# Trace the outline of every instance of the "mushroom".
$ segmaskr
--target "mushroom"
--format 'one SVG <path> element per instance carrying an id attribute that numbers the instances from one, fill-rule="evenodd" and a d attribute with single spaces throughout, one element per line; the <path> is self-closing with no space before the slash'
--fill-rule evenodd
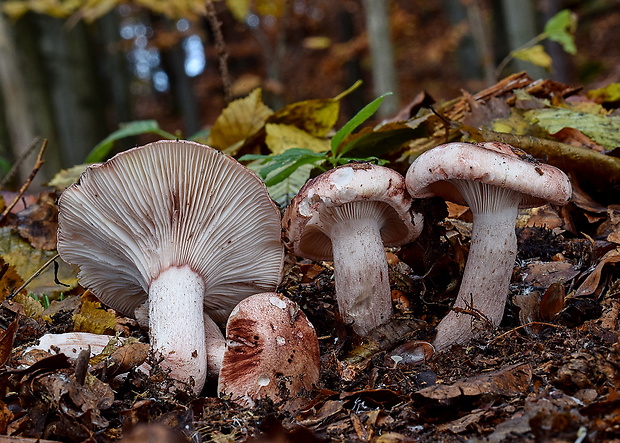
<path id="1" fill-rule="evenodd" d="M 354 331 L 361 336 L 367 335 L 369 331 L 387 321 L 393 313 L 390 291 L 388 268 L 384 246 L 398 246 L 416 239 L 422 228 L 422 216 L 410 210 L 411 200 L 406 191 L 404 177 L 392 169 L 367 163 L 352 163 L 335 168 L 308 181 L 294 198 L 284 214 L 283 220 L 284 242 L 294 254 L 315 260 L 333 260 L 336 296 L 340 313 L 345 323 L 351 323 Z"/>
<path id="2" fill-rule="evenodd" d="M 507 144 L 495 142 L 475 143 L 454 142 L 438 146 L 420 155 L 411 165 L 406 175 L 407 189 L 414 198 L 437 196 L 456 203 L 469 205 L 473 216 L 473 224 L 469 254 L 454 308 L 438 325 L 436 337 L 433 344 L 438 351 L 453 344 L 464 343 L 475 335 L 475 317 L 488 322 L 496 328 L 502 319 L 517 250 L 515 223 L 519 208 L 540 206 L 548 202 L 559 205 L 567 203 L 571 195 L 571 186 L 568 177 L 559 169 L 539 162 L 524 152 Z"/>
<path id="3" fill-rule="evenodd" d="M 263 183 L 255 174 L 235 160 L 210 147 L 187 141 L 159 141 L 123 152 L 103 164 L 92 166 L 83 173 L 79 181 L 65 190 L 59 199 L 58 251 L 63 260 L 79 266 L 80 283 L 94 292 L 101 301 L 124 315 L 134 316 L 143 311 L 148 312 L 149 333 L 153 349 L 163 357 L 163 365 L 174 379 L 193 384 L 194 392 L 199 394 L 206 379 L 207 361 L 211 373 L 218 372 L 225 340 L 216 322 L 224 323 L 229 313 L 240 300 L 257 292 L 274 290 L 282 277 L 283 249 L 280 240 L 280 216 Z"/>
<path id="4" fill-rule="evenodd" d="M 318 340 L 313 326 L 295 302 L 277 293 L 260 293 L 242 300 L 234 309 L 229 317 L 226 328 L 226 347 L 218 384 L 219 396 L 229 396 L 235 402 L 251 408 L 257 399 L 268 398 L 276 403 L 298 395 L 303 391 L 309 391 L 319 382 L 320 358 Z"/>

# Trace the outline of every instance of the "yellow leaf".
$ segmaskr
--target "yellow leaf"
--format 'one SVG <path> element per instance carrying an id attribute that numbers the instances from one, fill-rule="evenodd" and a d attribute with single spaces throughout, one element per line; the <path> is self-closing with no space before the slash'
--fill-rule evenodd
<path id="1" fill-rule="evenodd" d="M 88 332 L 98 334 L 104 334 L 113 331 L 116 324 L 116 316 L 112 313 L 102 309 L 101 303 L 95 301 L 83 300 L 79 310 L 73 317 L 74 323 L 74 331 L 83 332 Z"/>
<path id="2" fill-rule="evenodd" d="M 337 99 L 330 98 L 328 99 L 315 99 L 307 100 L 291 104 L 272 114 L 268 119 L 268 123 L 275 123 L 292 125 L 297 127 L 316 137 L 325 137 L 335 124 L 337 120 L 339 111 L 340 103 Z"/>
<path id="3" fill-rule="evenodd" d="M 328 150 L 330 146 L 328 140 L 317 138 L 294 126 L 281 124 L 268 124 L 265 126 L 266 132 L 266 143 L 269 149 L 275 154 L 279 154 L 291 148 L 302 148 L 309 149 L 315 152 L 324 152 Z"/>
<path id="4" fill-rule="evenodd" d="M 272 112 L 262 101 L 262 90 L 258 88 L 245 97 L 231 102 L 223 111 L 212 126 L 208 144 L 230 154 L 234 154 L 235 149 L 231 147 L 238 144 L 254 134 L 261 129 Z"/>
<path id="5" fill-rule="evenodd" d="M 29 11 L 29 7 L 25 1 L 5 1 L 2 6 L 2 11 L 13 20 L 17 20 L 18 19 Z"/>
<path id="6" fill-rule="evenodd" d="M 547 54 L 542 45 L 534 45 L 534 46 L 513 51 L 512 54 L 515 58 L 526 61 L 535 65 L 540 66 L 549 71 L 552 69 L 552 61 L 551 57 Z"/>
<path id="7" fill-rule="evenodd" d="M 0 228 L 0 256 L 7 263 L 13 266 L 18 274 L 24 281 L 29 278 L 44 264 L 57 253 L 54 251 L 46 251 L 33 248 L 29 243 L 16 233 L 9 227 Z M 59 281 L 70 287 L 64 287 L 56 284 L 54 280 L 54 266 L 50 265 L 38 276 L 31 281 L 25 290 L 38 294 L 46 293 L 49 296 L 63 292 L 77 286 L 77 268 L 69 265 L 58 259 L 59 268 L 57 277 Z"/>
<path id="8" fill-rule="evenodd" d="M 41 303 L 30 296 L 19 293 L 14 298 L 15 301 L 23 306 L 24 310 L 24 314 L 28 317 L 36 319 L 41 319 L 43 314 L 44 309 Z"/>
<path id="9" fill-rule="evenodd" d="M 226 0 L 225 3 L 228 9 L 237 21 L 244 22 L 249 14 L 251 1 L 249 0 Z"/>
<path id="10" fill-rule="evenodd" d="M 254 6 L 256 14 L 263 16 L 272 16 L 278 18 L 282 16 L 286 10 L 287 4 L 287 0 L 255 0 Z"/>
<path id="11" fill-rule="evenodd" d="M 587 92 L 589 98 L 594 98 L 599 99 L 605 102 L 613 102 L 620 101 L 620 83 L 612 83 L 604 87 Z"/>

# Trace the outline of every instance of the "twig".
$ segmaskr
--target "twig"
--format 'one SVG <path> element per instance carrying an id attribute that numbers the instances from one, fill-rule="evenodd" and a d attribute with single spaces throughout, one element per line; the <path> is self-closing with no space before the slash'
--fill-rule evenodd
<path id="1" fill-rule="evenodd" d="M 16 172 L 20 166 L 30 155 L 34 150 L 40 141 L 40 137 L 36 137 L 32 142 L 28 148 L 16 161 L 8 172 L 4 177 L 0 183 L 0 188 L 3 188 L 8 182 Z"/>
<path id="2" fill-rule="evenodd" d="M 230 74 L 228 68 L 228 53 L 226 49 L 221 27 L 221 23 L 218 19 L 213 0 L 206 0 L 206 15 L 212 29 L 214 37 L 216 50 L 218 55 L 220 74 L 222 78 L 224 93 L 226 102 L 230 102 L 232 98 Z"/>
<path id="3" fill-rule="evenodd" d="M 43 142 L 38 154 L 35 165 L 29 176 L 25 182 L 20 189 L 17 195 L 9 206 L 7 206 L 0 216 L 0 223 L 2 223 L 6 217 L 13 208 L 20 200 L 23 196 L 34 178 L 41 167 L 44 163 L 42 158 L 47 144 L 47 140 L 43 140 Z"/>
<path id="4" fill-rule="evenodd" d="M 533 321 L 535 322 L 530 322 L 519 326 L 503 333 L 488 342 L 488 346 L 500 340 L 504 337 L 522 328 L 527 327 L 533 325 L 548 326 L 558 328 L 562 326 L 544 322 L 539 322 Z"/>
<path id="5" fill-rule="evenodd" d="M 50 259 L 45 263 L 18 288 L 6 297 L 6 300 L 10 300 L 29 284 L 37 277 L 53 262 L 58 258 L 59 258 L 59 254 L 56 254 Z"/>

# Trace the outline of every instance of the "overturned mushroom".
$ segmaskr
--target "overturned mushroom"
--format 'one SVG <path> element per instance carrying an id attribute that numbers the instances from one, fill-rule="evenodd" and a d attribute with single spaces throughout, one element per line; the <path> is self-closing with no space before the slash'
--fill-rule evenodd
<path id="1" fill-rule="evenodd" d="M 226 348 L 219 379 L 218 392 L 222 395 L 228 395 L 235 401 L 246 406 L 252 406 L 257 399 L 268 398 L 276 402 L 299 395 L 303 391 L 310 391 L 317 383 L 319 378 L 320 360 L 318 341 L 314 328 L 295 302 L 277 293 L 260 293 L 245 299 L 238 304 L 229 317 L 226 329 Z"/>
<path id="2" fill-rule="evenodd" d="M 283 250 L 280 240 L 280 217 L 263 184 L 255 174 L 232 158 L 204 145 L 185 141 L 160 141 L 121 153 L 105 163 L 88 168 L 78 182 L 67 189 L 59 199 L 58 250 L 63 260 L 80 266 L 79 278 L 82 285 L 92 290 L 103 302 L 125 315 L 134 316 L 147 305 L 149 332 L 153 348 L 163 356 L 165 365 L 175 379 L 193 384 L 195 393 L 200 392 L 205 381 L 208 357 L 211 372 L 217 372 L 225 340 L 215 322 L 224 322 L 232 309 L 240 300 L 254 293 L 275 289 L 281 277 Z"/>
<path id="3" fill-rule="evenodd" d="M 336 294 L 339 310 L 345 322 L 350 323 L 357 334 L 364 336 L 372 329 L 387 321 L 393 313 L 390 291 L 388 269 L 384 246 L 398 246 L 414 240 L 421 232 L 422 216 L 410 211 L 411 200 L 406 192 L 404 178 L 397 172 L 385 167 L 364 163 L 351 163 L 328 171 L 309 181 L 302 188 L 285 211 L 283 223 L 285 245 L 296 255 L 316 260 L 333 260 Z"/>
<path id="4" fill-rule="evenodd" d="M 478 315 L 482 321 L 488 320 L 493 326 L 498 326 L 502 318 L 517 250 L 515 227 L 518 208 L 540 206 L 548 202 L 560 205 L 567 203 L 571 195 L 571 185 L 566 175 L 560 170 L 552 166 L 540 163 L 523 152 L 507 144 L 492 142 L 471 144 L 457 142 L 438 146 L 420 155 L 412 164 L 406 176 L 408 190 L 414 198 L 437 196 L 456 203 L 469 205 L 473 216 L 473 225 L 469 255 L 454 308 L 438 325 L 436 338 L 433 344 L 438 351 L 453 344 L 465 342 L 475 335 L 474 319 Z"/>

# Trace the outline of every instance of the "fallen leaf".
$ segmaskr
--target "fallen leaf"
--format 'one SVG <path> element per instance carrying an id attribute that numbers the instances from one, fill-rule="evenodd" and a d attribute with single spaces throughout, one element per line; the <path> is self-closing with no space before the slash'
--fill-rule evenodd
<path id="1" fill-rule="evenodd" d="M 74 323 L 74 331 L 89 332 L 96 334 L 112 333 L 116 324 L 116 315 L 104 309 L 103 308 L 100 302 L 96 301 L 83 300 L 78 312 L 75 313 L 73 317 Z"/>
<path id="2" fill-rule="evenodd" d="M 611 263 L 616 263 L 620 262 L 620 247 L 607 252 L 600 260 L 594 269 L 581 284 L 572 296 L 573 297 L 578 297 L 592 294 L 597 290 L 601 277 L 602 271 L 606 264 Z"/>
<path id="3" fill-rule="evenodd" d="M 612 149 L 616 147 L 620 146 L 620 117 L 614 116 L 593 114 L 584 112 L 579 112 L 564 108 L 547 108 L 545 109 L 533 110 L 525 112 L 524 116 L 530 123 L 539 125 L 551 134 L 554 134 L 567 127 L 574 128 L 582 132 L 599 144 L 608 149 Z"/>
<path id="4" fill-rule="evenodd" d="M 53 251 L 45 251 L 34 248 L 13 230 L 9 227 L 0 228 L 0 255 L 5 262 L 11 264 L 15 269 L 19 276 L 24 280 L 28 279 L 46 263 L 50 259 L 57 254 Z M 41 294 L 45 293 L 49 296 L 55 295 L 68 290 L 77 286 L 77 268 L 69 265 L 58 259 L 59 267 L 57 277 L 59 281 L 70 286 L 68 287 L 58 285 L 55 280 L 54 266 L 50 265 L 39 275 L 31 281 L 26 290 L 37 294 Z"/>
<path id="5" fill-rule="evenodd" d="M 235 146 L 242 142 L 260 130 L 267 120 L 268 116 L 272 114 L 272 110 L 262 102 L 262 90 L 258 88 L 245 97 L 231 102 L 222 112 L 216 120 L 211 129 L 208 144 L 214 147 L 224 151 L 231 155 L 235 153 Z"/>
<path id="6" fill-rule="evenodd" d="M 272 153 L 276 154 L 280 154 L 290 148 L 305 148 L 315 152 L 324 152 L 328 150 L 330 145 L 328 140 L 316 137 L 297 127 L 289 124 L 279 124 L 269 123 L 265 125 L 266 136 L 265 143 Z"/>
<path id="7" fill-rule="evenodd" d="M 267 123 L 275 123 L 295 126 L 313 136 L 319 138 L 324 138 L 337 122 L 340 107 L 340 103 L 338 99 L 328 98 L 330 99 L 314 99 L 297 102 L 286 106 L 270 115 L 267 120 Z"/>
<path id="8" fill-rule="evenodd" d="M 532 366 L 528 363 L 521 363 L 506 367 L 496 371 L 462 379 L 450 385 L 439 384 L 422 389 L 414 395 L 436 400 L 448 400 L 463 396 L 476 396 L 480 395 L 499 396 L 508 396 L 520 394 L 526 392 L 532 378 Z"/>
<path id="9" fill-rule="evenodd" d="M 11 356 L 12 351 L 16 333 L 19 325 L 19 315 L 16 315 L 14 319 L 5 330 L 0 333 L 0 367 L 3 367 Z"/>

